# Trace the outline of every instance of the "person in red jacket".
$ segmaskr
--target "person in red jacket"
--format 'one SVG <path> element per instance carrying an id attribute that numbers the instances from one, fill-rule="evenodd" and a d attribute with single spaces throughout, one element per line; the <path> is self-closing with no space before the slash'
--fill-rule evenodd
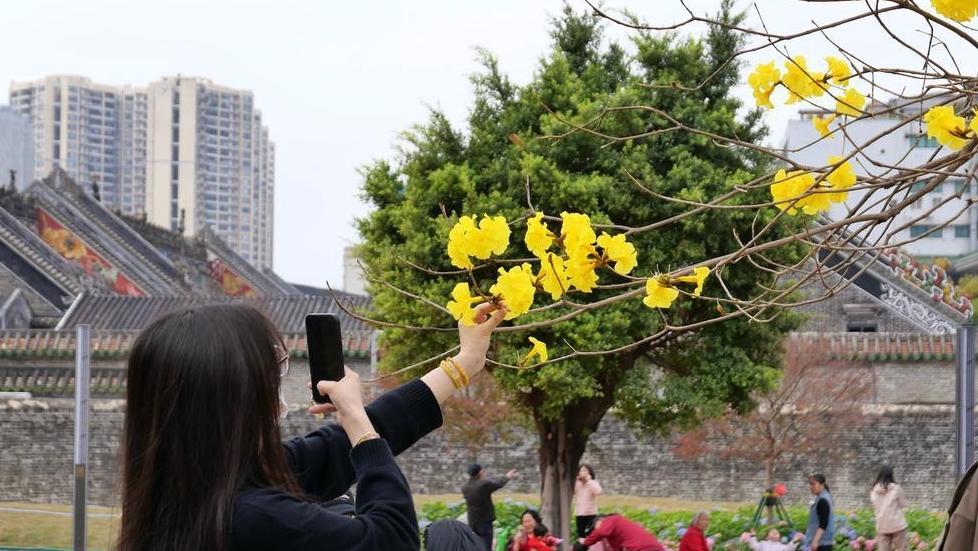
<path id="1" fill-rule="evenodd" d="M 682 539 L 680 540 L 679 551 L 709 551 L 709 547 L 705 535 L 705 533 L 708 528 L 710 519 L 708 514 L 704 512 L 700 512 L 695 515 L 691 524 Z"/>
<path id="2" fill-rule="evenodd" d="M 602 540 L 607 547 L 614 551 L 664 551 L 664 547 L 658 542 L 655 536 L 646 531 L 644 527 L 617 514 L 601 515 L 596 519 L 593 531 L 586 538 L 580 538 L 574 547 L 576 551 L 582 551 Z"/>

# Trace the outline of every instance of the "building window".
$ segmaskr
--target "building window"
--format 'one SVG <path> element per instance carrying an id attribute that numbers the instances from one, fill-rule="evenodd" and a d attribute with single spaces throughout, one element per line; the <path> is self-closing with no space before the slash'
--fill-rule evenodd
<path id="1" fill-rule="evenodd" d="M 936 228 L 932 225 L 912 225 L 910 228 L 910 237 L 940 238 L 942 233 L 941 228 Z"/>
<path id="2" fill-rule="evenodd" d="M 970 225 L 954 225 L 954 237 L 959 238 L 970 238 Z"/>
<path id="3" fill-rule="evenodd" d="M 878 332 L 878 326 L 876 320 L 851 320 L 847 322 L 847 332 L 856 332 L 860 333 L 869 332 Z"/>
<path id="4" fill-rule="evenodd" d="M 171 180 L 176 181 L 179 179 L 179 168 L 177 163 L 173 163 L 171 166 Z"/>
<path id="5" fill-rule="evenodd" d="M 923 134 L 908 134 L 907 137 L 912 147 L 935 148 L 939 147 L 939 144 L 936 138 L 930 137 Z"/>

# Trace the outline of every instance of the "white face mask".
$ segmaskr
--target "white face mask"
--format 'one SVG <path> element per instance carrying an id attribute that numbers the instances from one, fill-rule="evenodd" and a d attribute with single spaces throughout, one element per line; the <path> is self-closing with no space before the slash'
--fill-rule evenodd
<path id="1" fill-rule="evenodd" d="M 287 418 L 289 410 L 289 405 L 285 398 L 284 394 L 284 390 L 280 388 L 279 395 L 280 410 L 279 411 L 279 417 L 283 420 Z"/>

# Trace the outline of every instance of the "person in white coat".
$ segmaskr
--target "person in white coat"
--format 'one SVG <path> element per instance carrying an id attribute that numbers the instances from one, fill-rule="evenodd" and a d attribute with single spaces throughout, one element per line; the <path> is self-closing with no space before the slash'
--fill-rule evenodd
<path id="1" fill-rule="evenodd" d="M 888 466 L 883 466 L 879 471 L 877 479 L 870 494 L 871 499 L 874 509 L 876 524 L 876 538 L 878 551 L 907 551 L 907 522 L 903 511 L 906 506 L 906 500 L 902 487 L 895 481 L 893 469 Z"/>

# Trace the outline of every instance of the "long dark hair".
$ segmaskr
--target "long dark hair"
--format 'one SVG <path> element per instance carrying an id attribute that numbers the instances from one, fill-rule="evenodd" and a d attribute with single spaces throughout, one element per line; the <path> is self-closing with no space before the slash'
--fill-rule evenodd
<path id="1" fill-rule="evenodd" d="M 226 550 L 234 497 L 245 485 L 276 487 L 298 494 L 300 489 L 287 463 L 278 426 L 280 371 L 278 363 L 285 351 L 274 325 L 253 307 L 233 305 L 213 305 L 172 312 L 156 320 L 139 335 L 131 349 L 127 369 L 127 402 L 122 449 L 123 486 L 121 527 L 117 551 L 175 550 Z"/>
<path id="2" fill-rule="evenodd" d="M 596 480 L 595 472 L 593 468 L 590 464 L 586 463 L 581 463 L 580 466 L 586 469 L 592 479 Z"/>
<path id="3" fill-rule="evenodd" d="M 896 484 L 896 481 L 894 477 L 894 472 L 892 466 L 884 465 L 879 469 L 877 478 L 874 486 L 877 484 L 881 486 L 885 489 L 889 487 L 892 484 Z"/>

